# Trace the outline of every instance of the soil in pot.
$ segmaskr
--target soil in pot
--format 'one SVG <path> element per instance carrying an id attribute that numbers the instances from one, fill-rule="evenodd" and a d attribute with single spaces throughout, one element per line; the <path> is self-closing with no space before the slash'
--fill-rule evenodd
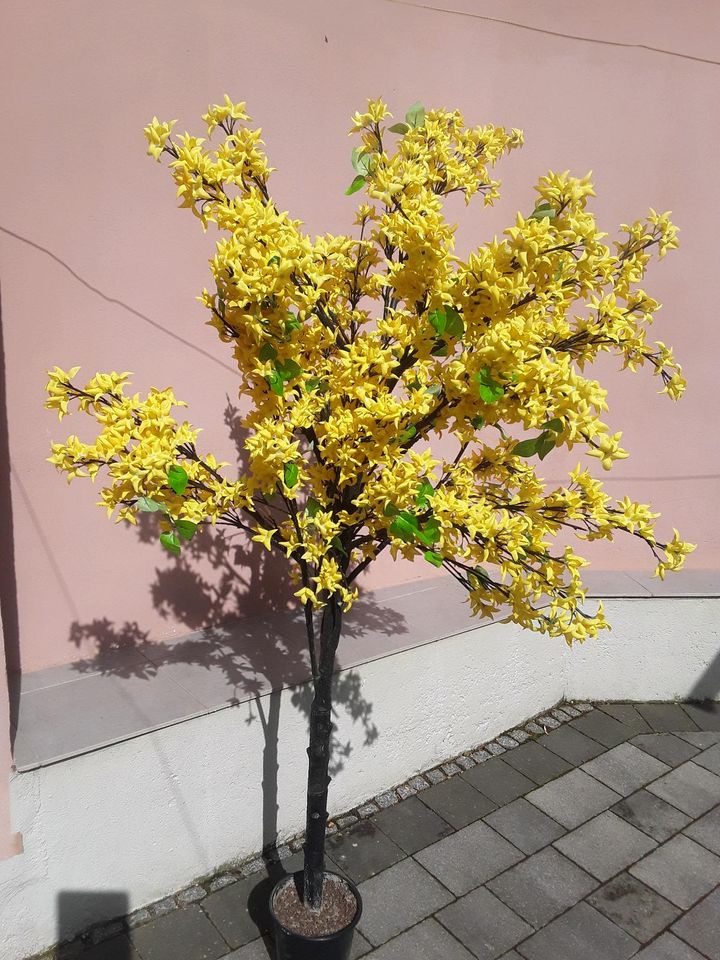
<path id="1" fill-rule="evenodd" d="M 311 911 L 303 904 L 292 876 L 288 877 L 286 881 L 276 892 L 273 899 L 273 911 L 277 919 L 285 929 L 306 937 L 318 937 L 331 935 L 345 928 L 353 922 L 358 906 L 355 896 L 349 887 L 341 878 L 334 875 L 325 875 L 323 883 L 322 908 L 318 911 Z"/>

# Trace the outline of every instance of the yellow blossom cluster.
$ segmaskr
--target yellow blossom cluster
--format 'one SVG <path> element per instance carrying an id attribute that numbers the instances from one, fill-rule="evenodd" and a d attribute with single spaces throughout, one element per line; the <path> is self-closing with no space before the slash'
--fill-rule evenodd
<path id="1" fill-rule="evenodd" d="M 468 128 L 460 112 L 414 106 L 394 125 L 386 103 L 375 99 L 352 119 L 354 178 L 345 193 L 365 192 L 355 216 L 358 235 L 312 237 L 270 198 L 268 161 L 245 107 L 226 96 L 203 116 L 209 139 L 221 132 L 217 146 L 154 118 L 145 130 L 150 156 L 167 159 L 181 204 L 220 233 L 211 267 L 212 285 L 199 296 L 220 339 L 230 345 L 238 371 L 240 393 L 253 401 L 245 422 L 247 471 L 240 479 L 228 479 L 214 457 L 197 452 L 195 429 L 174 419 L 172 390 L 152 390 L 145 399 L 124 394 L 128 374 L 99 374 L 83 387 L 74 382 L 79 370 L 51 370 L 47 405 L 63 416 L 73 402 L 101 426 L 93 445 L 74 437 L 53 446 L 52 462 L 70 477 L 105 473 L 102 503 L 120 519 L 135 520 L 139 509 L 160 513 L 165 547 L 176 553 L 198 523 L 225 523 L 245 530 L 268 549 L 281 551 L 295 564 L 299 600 L 310 609 L 337 595 L 347 608 L 357 595 L 355 580 L 382 551 L 442 567 L 466 587 L 474 614 L 502 617 L 571 642 L 593 636 L 606 625 L 602 611 L 587 613 L 581 573 L 587 562 L 568 547 L 556 547 L 557 537 L 570 529 L 581 539 L 613 539 L 620 530 L 645 541 L 656 558 L 656 574 L 679 569 L 692 547 L 675 535 L 665 544 L 654 534 L 657 517 L 646 504 L 612 499 L 580 464 L 562 486 L 548 490 L 537 463 L 563 445 L 598 459 L 605 470 L 627 455 L 618 432 L 605 423 L 606 390 L 585 371 L 601 353 L 614 354 L 628 371 L 649 364 L 672 399 L 680 398 L 686 383 L 669 347 L 646 337 L 660 304 L 641 288 L 650 256 L 677 247 L 677 232 L 666 212 L 621 226 L 618 240 L 607 243 L 588 204 L 595 194 L 590 177 L 551 172 L 538 180 L 535 200 L 504 233 L 461 258 L 454 254 L 455 226 L 444 219 L 444 199 L 454 193 L 495 202 L 500 184 L 490 173 L 500 158 L 522 144 L 522 132 L 489 125 Z M 430 442 L 440 434 L 455 437 L 456 454 L 437 456 Z"/>

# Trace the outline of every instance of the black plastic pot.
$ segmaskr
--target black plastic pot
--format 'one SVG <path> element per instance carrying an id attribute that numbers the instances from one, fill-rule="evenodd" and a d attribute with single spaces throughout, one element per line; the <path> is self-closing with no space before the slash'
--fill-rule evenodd
<path id="1" fill-rule="evenodd" d="M 283 878 L 273 889 L 269 905 L 273 926 L 276 960 L 349 960 L 354 930 L 362 915 L 362 901 L 359 892 L 353 883 L 346 878 L 327 870 L 326 875 L 337 877 L 349 887 L 357 903 L 356 913 L 351 922 L 344 928 L 332 934 L 315 937 L 309 937 L 287 930 L 275 915 L 274 906 L 275 895 L 279 888 L 287 883 L 287 878 Z M 293 879 L 296 884 L 302 884 L 302 871 L 294 875 Z"/>

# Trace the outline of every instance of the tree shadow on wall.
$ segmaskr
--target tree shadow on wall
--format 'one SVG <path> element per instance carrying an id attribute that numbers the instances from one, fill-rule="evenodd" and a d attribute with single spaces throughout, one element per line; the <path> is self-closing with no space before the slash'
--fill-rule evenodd
<path id="1" fill-rule="evenodd" d="M 70 641 L 78 647 L 94 642 L 96 653 L 73 664 L 79 673 L 146 679 L 162 675 L 177 682 L 211 710 L 230 705 L 245 708 L 244 724 L 261 723 L 263 736 L 262 829 L 263 855 L 268 875 L 274 882 L 283 872 L 277 849 L 278 809 L 278 742 L 283 688 L 293 687 L 291 702 L 308 720 L 312 693 L 304 617 L 289 582 L 287 561 L 230 528 L 202 527 L 169 566 L 157 567 L 150 590 L 154 606 L 161 616 L 193 632 L 177 639 L 155 640 L 135 621 L 115 625 L 106 618 L 71 625 Z M 379 734 L 372 717 L 373 707 L 363 695 L 361 677 L 354 669 L 336 673 L 334 684 L 335 718 L 344 711 L 361 732 L 363 745 L 373 745 Z M 357 641 L 371 634 L 397 635 L 408 630 L 403 616 L 368 600 L 359 600 L 344 623 L 343 638 Z M 339 774 L 354 749 L 351 740 L 341 741 L 335 724 L 331 747 L 331 775 Z M 239 468 L 242 472 L 244 448 L 238 409 L 228 402 L 224 418 L 238 451 Z M 157 516 L 142 514 L 136 529 L 140 543 L 158 544 Z M 181 810 L 183 800 L 169 764 L 159 755 Z M 191 840 L 199 850 L 203 841 L 187 818 L 185 822 Z"/>

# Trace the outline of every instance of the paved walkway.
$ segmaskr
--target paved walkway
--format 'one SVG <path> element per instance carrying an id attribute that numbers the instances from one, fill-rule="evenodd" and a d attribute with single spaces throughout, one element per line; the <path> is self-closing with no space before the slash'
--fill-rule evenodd
<path id="1" fill-rule="evenodd" d="M 494 756 L 483 750 L 437 769 L 411 782 L 415 795 L 391 804 L 330 838 L 328 851 L 334 865 L 358 884 L 365 904 L 352 958 L 383 960 L 673 960 L 720 960 L 720 705 L 604 704 L 582 714 L 569 707 L 571 718 L 545 734 L 533 723 L 492 744 Z M 273 880 L 256 873 L 209 893 L 196 887 L 198 899 L 77 955 L 88 960 L 268 960 L 272 947 L 258 935 L 267 925 L 265 902 Z M 283 864 L 289 871 L 300 867 L 300 853 Z"/>

